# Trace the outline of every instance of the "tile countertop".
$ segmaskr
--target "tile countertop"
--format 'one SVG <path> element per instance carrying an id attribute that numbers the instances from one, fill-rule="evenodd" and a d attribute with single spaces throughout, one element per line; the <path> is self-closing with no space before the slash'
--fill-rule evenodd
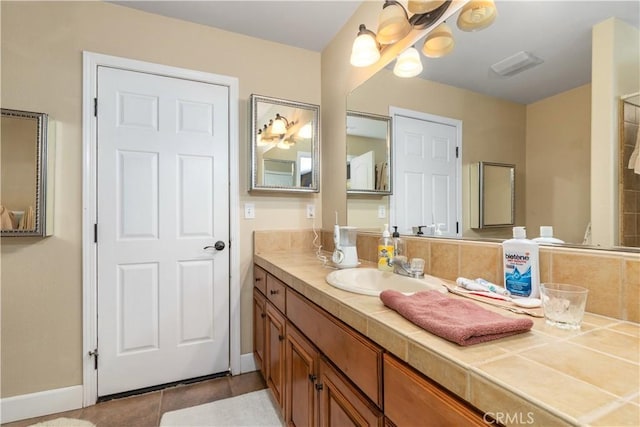
<path id="1" fill-rule="evenodd" d="M 534 318 L 534 326 L 530 332 L 485 343 L 462 347 L 427 332 L 383 305 L 379 298 L 342 291 L 326 283 L 325 278 L 332 268 L 323 266 L 313 253 L 255 253 L 254 262 L 327 311 L 432 379 L 486 413 L 490 413 L 505 425 L 553 426 L 557 425 L 640 426 L 640 325 L 594 314 L 586 313 L 580 331 L 565 331 L 546 325 L 544 319 Z M 483 304 L 485 308 L 513 317 L 518 315 Z"/>

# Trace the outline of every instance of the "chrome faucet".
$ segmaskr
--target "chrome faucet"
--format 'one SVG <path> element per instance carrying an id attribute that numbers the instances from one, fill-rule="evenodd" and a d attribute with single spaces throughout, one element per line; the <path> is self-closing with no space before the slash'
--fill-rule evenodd
<path id="1" fill-rule="evenodd" d="M 393 267 L 393 273 L 408 277 L 417 278 L 423 278 L 425 274 L 415 273 L 411 271 L 411 265 L 406 256 L 399 255 L 392 258 L 390 263 Z"/>

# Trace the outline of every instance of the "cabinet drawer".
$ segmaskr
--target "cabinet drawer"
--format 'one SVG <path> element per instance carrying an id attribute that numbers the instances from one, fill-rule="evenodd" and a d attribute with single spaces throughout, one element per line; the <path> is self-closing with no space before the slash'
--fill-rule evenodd
<path id="1" fill-rule="evenodd" d="M 292 323 L 315 344 L 318 349 L 323 353 L 352 381 L 361 389 L 363 393 L 380 408 L 382 407 L 382 349 L 346 326 L 311 303 L 294 291 L 290 290 L 287 293 L 287 316 Z"/>
<path id="2" fill-rule="evenodd" d="M 384 354 L 384 403 L 385 415 L 395 426 L 408 426 L 415 425 L 417 419 L 425 425 L 434 426 L 482 426 L 486 427 L 488 423 L 483 421 L 482 414 L 449 392 L 436 385 L 402 362 L 388 354 Z"/>
<path id="3" fill-rule="evenodd" d="M 264 294 L 266 295 L 266 280 L 267 274 L 265 270 L 258 266 L 254 265 L 254 286 Z"/>
<path id="4" fill-rule="evenodd" d="M 285 313 L 286 289 L 286 285 L 282 282 L 273 276 L 267 273 L 266 282 L 266 295 L 269 300 L 283 313 Z"/>

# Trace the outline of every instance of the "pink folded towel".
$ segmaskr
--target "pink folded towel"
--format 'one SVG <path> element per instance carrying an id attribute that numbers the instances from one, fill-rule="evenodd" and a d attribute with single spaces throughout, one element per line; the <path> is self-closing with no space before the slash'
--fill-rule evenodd
<path id="1" fill-rule="evenodd" d="M 394 290 L 385 290 L 380 294 L 380 298 L 384 304 L 415 324 L 436 335 L 463 346 L 485 342 L 528 331 L 533 325 L 532 320 L 527 318 L 509 318 L 483 308 L 474 302 L 455 299 L 436 291 L 421 291 L 408 296 Z"/>

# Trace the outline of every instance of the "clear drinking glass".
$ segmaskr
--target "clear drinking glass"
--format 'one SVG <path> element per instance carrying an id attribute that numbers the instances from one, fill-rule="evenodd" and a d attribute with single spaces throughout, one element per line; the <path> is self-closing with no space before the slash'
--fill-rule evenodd
<path id="1" fill-rule="evenodd" d="M 411 274 L 415 277 L 422 276 L 424 272 L 425 260 L 421 258 L 412 258 L 410 262 L 410 268 Z"/>
<path id="2" fill-rule="evenodd" d="M 578 286 L 566 284 L 552 283 L 545 283 L 540 285 L 540 291 L 544 315 L 547 324 L 563 329 L 579 329 L 584 315 L 585 307 L 588 293 L 588 289 Z"/>

